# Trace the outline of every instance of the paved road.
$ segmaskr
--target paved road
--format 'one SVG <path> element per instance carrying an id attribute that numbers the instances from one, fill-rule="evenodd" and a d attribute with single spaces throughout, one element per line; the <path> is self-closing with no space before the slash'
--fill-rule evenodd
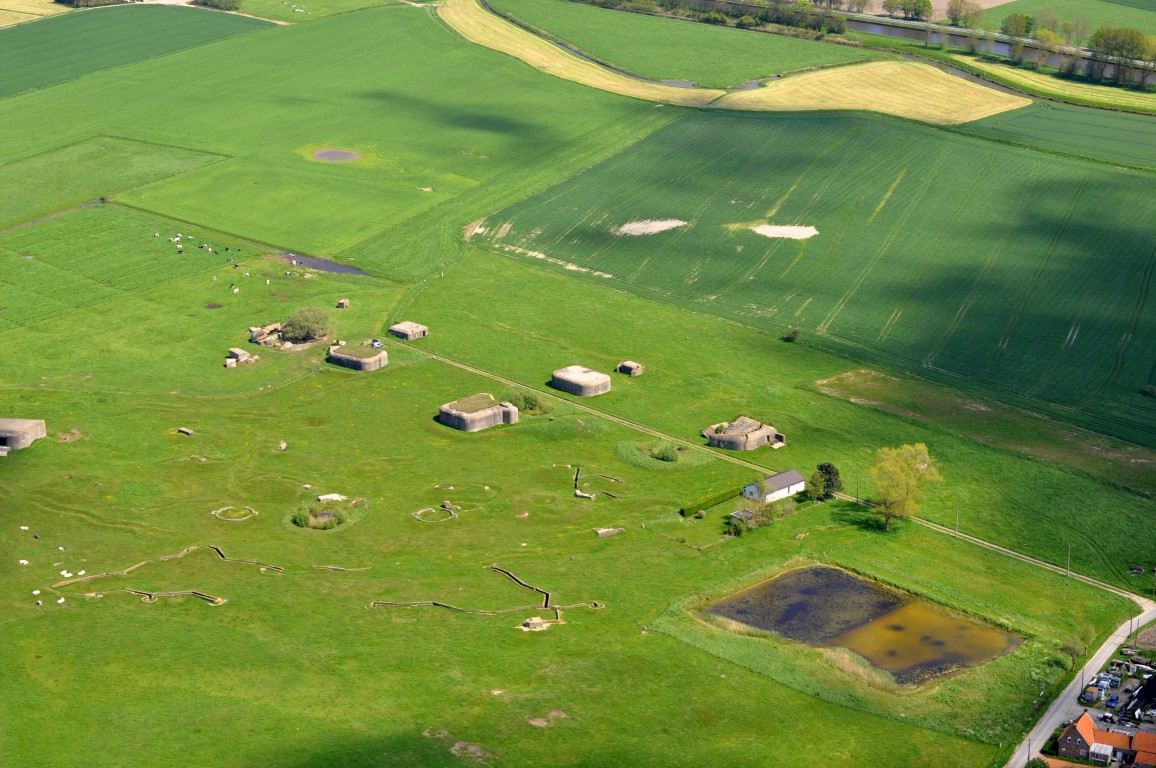
<path id="1" fill-rule="evenodd" d="M 1054 572 L 1068 575 L 1072 578 L 1136 602 L 1141 612 L 1139 621 L 1125 622 L 1112 634 L 1050 706 L 1031 731 L 1017 747 L 1007 764 L 1007 768 L 1022 768 L 1031 757 L 1031 748 L 1039 749 L 1063 721 L 1072 718 L 1073 707 L 1085 681 L 1106 665 L 1117 647 L 1126 641 L 1130 630 L 1156 620 L 1156 602 L 1080 574 L 1070 573 L 1063 568 L 967 534 L 958 533 L 950 528 L 921 518 L 914 518 L 914 522 L 942 533 Z M 769 468 L 667 434 L 630 420 L 622 418 L 547 391 L 532 388 L 537 392 L 580 410 L 650 435 L 762 473 L 767 472 Z M 524 384 L 428 351 L 415 346 L 406 348 L 421 355 L 512 387 L 527 388 Z M 841 493 L 838 498 L 867 505 L 866 501 Z"/>

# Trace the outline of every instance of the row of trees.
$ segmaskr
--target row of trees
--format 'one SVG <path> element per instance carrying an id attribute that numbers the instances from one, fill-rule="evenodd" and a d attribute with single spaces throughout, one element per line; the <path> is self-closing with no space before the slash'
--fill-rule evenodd
<path id="1" fill-rule="evenodd" d="M 933 10 L 930 0 L 883 0 L 882 7 L 883 11 L 893 17 L 901 16 L 905 19 L 912 20 L 922 20 L 930 18 Z"/>

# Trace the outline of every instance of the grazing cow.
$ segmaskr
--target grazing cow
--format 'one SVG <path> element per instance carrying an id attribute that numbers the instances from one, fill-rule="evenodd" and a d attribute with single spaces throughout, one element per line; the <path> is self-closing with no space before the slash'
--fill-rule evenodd
<path id="1" fill-rule="evenodd" d="M 233 294 L 235 295 L 239 294 L 239 288 L 233 288 Z"/>
<path id="2" fill-rule="evenodd" d="M 216 275 L 215 275 L 211 277 L 211 282 L 215 282 L 218 279 Z"/>

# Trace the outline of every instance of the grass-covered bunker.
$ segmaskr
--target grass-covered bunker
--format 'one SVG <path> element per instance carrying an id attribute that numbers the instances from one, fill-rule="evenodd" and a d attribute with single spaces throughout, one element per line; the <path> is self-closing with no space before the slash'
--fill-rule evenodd
<path id="1" fill-rule="evenodd" d="M 579 365 L 573 365 L 553 371 L 550 385 L 554 388 L 581 397 L 588 397 L 607 393 L 611 388 L 611 378 L 607 375 Z"/>
<path id="2" fill-rule="evenodd" d="M 364 345 L 354 346 L 331 346 L 328 353 L 329 362 L 344 367 L 361 371 L 375 371 L 389 364 L 386 350 Z"/>
<path id="3" fill-rule="evenodd" d="M 490 393 L 479 393 L 441 406 L 438 417 L 439 422 L 452 428 L 468 432 L 475 432 L 503 424 L 517 424 L 519 419 L 519 409 L 510 402 L 499 402 Z"/>
<path id="4" fill-rule="evenodd" d="M 768 444 L 776 449 L 785 446 L 785 436 L 778 432 L 774 426 L 764 424 L 746 416 L 739 416 L 732 422 L 723 422 L 710 426 L 701 433 L 707 438 L 709 446 L 732 450 L 754 450 Z"/>

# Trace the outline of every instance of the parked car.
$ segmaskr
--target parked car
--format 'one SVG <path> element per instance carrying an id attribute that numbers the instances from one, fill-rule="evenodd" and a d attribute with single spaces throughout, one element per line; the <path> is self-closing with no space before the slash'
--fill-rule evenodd
<path id="1" fill-rule="evenodd" d="M 1108 700 L 1106 706 L 1110 709 L 1115 708 L 1119 702 L 1119 695 L 1113 694 Z"/>

